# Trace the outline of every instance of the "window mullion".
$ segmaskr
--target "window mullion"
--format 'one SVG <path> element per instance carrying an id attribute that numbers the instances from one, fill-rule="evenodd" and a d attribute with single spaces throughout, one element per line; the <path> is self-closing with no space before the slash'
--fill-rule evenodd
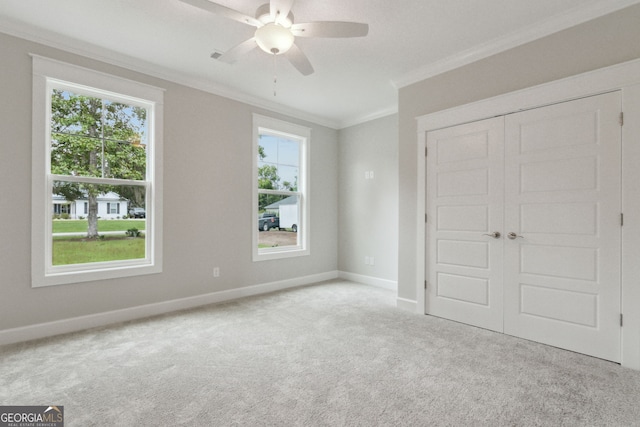
<path id="1" fill-rule="evenodd" d="M 75 176 L 67 175 L 49 174 L 49 179 L 52 181 L 63 181 L 70 182 L 94 184 L 101 185 L 116 185 L 139 186 L 147 186 L 150 181 L 133 180 L 110 178 Z"/>
<path id="2" fill-rule="evenodd" d="M 105 105 L 104 98 L 101 98 L 101 124 L 100 122 L 101 130 L 100 134 L 101 144 L 101 174 L 102 178 L 105 178 L 105 137 L 104 133 L 105 121 Z"/>
<path id="3" fill-rule="evenodd" d="M 292 196 L 296 195 L 299 196 L 303 193 L 296 191 L 280 190 L 262 189 L 258 189 L 258 193 L 260 194 L 277 195 L 288 196 Z"/>

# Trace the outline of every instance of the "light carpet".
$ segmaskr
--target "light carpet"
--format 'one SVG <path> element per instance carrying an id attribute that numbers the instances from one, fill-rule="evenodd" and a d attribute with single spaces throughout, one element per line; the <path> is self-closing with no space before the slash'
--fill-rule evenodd
<path id="1" fill-rule="evenodd" d="M 157 317 L 0 348 L 0 405 L 64 405 L 66 426 L 552 426 L 640 426 L 640 373 L 605 361 L 441 319 L 404 312 L 395 307 L 395 294 L 389 291 L 338 280 Z"/>

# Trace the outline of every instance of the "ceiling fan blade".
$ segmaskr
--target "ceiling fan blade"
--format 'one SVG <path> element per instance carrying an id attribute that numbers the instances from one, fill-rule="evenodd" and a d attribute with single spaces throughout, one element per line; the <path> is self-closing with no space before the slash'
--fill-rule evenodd
<path id="1" fill-rule="evenodd" d="M 261 27 L 262 23 L 256 19 L 247 15 L 245 15 L 237 11 L 207 0 L 180 0 L 183 2 L 220 16 L 221 16 L 256 27 Z"/>
<path id="2" fill-rule="evenodd" d="M 294 2 L 294 0 L 270 0 L 270 14 L 273 22 L 280 23 L 278 18 L 282 17 L 283 19 L 287 17 L 289 13 Z"/>
<path id="3" fill-rule="evenodd" d="M 226 52 L 217 58 L 220 61 L 228 63 L 232 63 L 236 61 L 239 57 L 244 55 L 248 53 L 257 47 L 257 42 L 256 44 L 255 38 L 251 38 L 237 45 Z"/>
<path id="4" fill-rule="evenodd" d="M 302 74 L 306 76 L 312 74 L 314 70 L 310 62 L 304 53 L 294 44 L 291 47 L 284 55 L 298 71 Z"/>
<path id="5" fill-rule="evenodd" d="M 333 37 L 337 38 L 350 37 L 358 37 L 367 36 L 369 28 L 368 24 L 348 22 L 332 21 L 320 21 L 318 22 L 313 22 L 296 24 L 292 25 L 291 30 L 295 37 Z"/>

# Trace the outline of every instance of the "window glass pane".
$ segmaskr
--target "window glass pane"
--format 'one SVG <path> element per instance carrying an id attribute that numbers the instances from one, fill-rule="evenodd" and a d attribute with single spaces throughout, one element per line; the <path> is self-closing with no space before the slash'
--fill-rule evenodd
<path id="1" fill-rule="evenodd" d="M 58 181 L 54 181 L 52 199 L 52 265 L 77 264 L 135 259 L 142 259 L 146 257 L 145 233 L 146 229 L 146 214 L 144 210 L 145 186 L 125 186 L 99 185 Z M 126 215 L 134 209 L 141 209 L 145 214 L 140 216 Z"/>
<path id="2" fill-rule="evenodd" d="M 259 139 L 258 160 L 258 188 L 263 189 L 273 189 L 291 191 L 298 191 L 299 163 L 299 143 L 296 141 L 269 135 L 260 135 Z"/>
<path id="3" fill-rule="evenodd" d="M 299 245 L 298 236 L 298 227 L 300 223 L 300 198 L 296 195 L 281 195 L 258 194 L 260 210 L 258 217 L 258 248 L 261 249 L 294 246 Z"/>
<path id="4" fill-rule="evenodd" d="M 147 145 L 147 109 L 138 107 L 54 89 L 52 93 L 51 110 L 51 172 L 56 174 L 140 180 L 146 179 Z"/>

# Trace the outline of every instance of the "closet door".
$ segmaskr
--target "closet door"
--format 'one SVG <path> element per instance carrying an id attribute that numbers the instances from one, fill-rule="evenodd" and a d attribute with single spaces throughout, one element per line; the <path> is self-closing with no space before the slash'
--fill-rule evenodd
<path id="1" fill-rule="evenodd" d="M 504 331 L 509 334 L 614 361 L 620 361 L 621 235 L 621 130 L 619 122 L 621 98 L 619 93 L 610 93 L 509 115 L 505 120 L 505 210 Z"/>
<path id="2" fill-rule="evenodd" d="M 431 132 L 427 133 L 427 258 L 428 280 L 425 313 L 497 331 L 503 330 L 502 258 L 502 237 L 503 211 L 504 121 L 501 117 Z"/>

